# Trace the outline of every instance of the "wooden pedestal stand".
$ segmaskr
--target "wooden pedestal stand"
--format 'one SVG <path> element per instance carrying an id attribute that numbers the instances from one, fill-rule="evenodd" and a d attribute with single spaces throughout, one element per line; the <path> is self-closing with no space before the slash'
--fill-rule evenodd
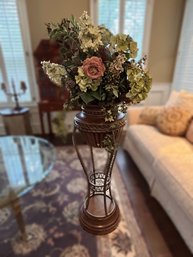
<path id="1" fill-rule="evenodd" d="M 87 180 L 88 185 L 86 197 L 80 209 L 79 217 L 80 223 L 83 229 L 90 233 L 100 235 L 106 234 L 112 232 L 118 225 L 120 218 L 120 214 L 118 206 L 111 193 L 111 179 L 112 171 L 123 127 L 125 124 L 124 113 L 119 113 L 116 121 L 112 122 L 105 122 L 105 111 L 95 106 L 90 106 L 84 109 L 75 116 L 74 121 L 73 143 Z M 76 133 L 77 129 L 85 139 L 88 146 L 89 146 L 91 159 L 91 170 L 86 166 L 83 159 L 84 155 L 81 151 L 76 143 Z M 105 151 L 107 151 L 107 159 L 103 169 L 101 170 L 97 170 L 95 164 L 94 148 L 101 148 Z"/>

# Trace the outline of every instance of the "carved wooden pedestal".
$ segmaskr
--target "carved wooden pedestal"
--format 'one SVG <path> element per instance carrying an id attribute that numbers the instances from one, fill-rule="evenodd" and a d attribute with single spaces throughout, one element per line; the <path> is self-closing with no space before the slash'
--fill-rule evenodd
<path id="1" fill-rule="evenodd" d="M 87 195 L 82 205 L 81 206 L 79 215 L 80 223 L 84 230 L 90 233 L 100 235 L 112 232 L 118 225 L 120 218 L 120 214 L 118 206 L 112 195 L 111 188 L 111 178 L 113 166 L 115 159 L 123 127 L 125 124 L 124 113 L 119 113 L 116 121 L 112 122 L 105 122 L 105 111 L 95 106 L 89 106 L 89 108 L 85 108 L 74 117 L 74 125 L 73 142 L 79 159 L 86 177 L 88 186 L 87 191 Z M 89 148 L 91 160 L 91 167 L 88 167 L 84 162 L 84 155 L 81 151 L 76 143 L 76 133 L 77 129 L 83 137 L 84 137 Z M 101 148 L 101 151 L 104 151 L 106 155 L 106 162 L 103 168 L 97 169 L 95 155 L 95 148 Z"/>

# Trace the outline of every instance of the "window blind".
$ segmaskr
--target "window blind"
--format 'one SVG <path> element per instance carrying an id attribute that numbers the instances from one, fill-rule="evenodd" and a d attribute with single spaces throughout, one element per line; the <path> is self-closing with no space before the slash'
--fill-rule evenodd
<path id="1" fill-rule="evenodd" d="M 101 25 L 105 25 L 113 34 L 117 34 L 119 31 L 119 20 L 120 0 L 99 0 L 98 5 L 98 24 Z"/>
<path id="2" fill-rule="evenodd" d="M 125 0 L 124 17 L 124 33 L 129 34 L 133 39 L 137 41 L 138 45 L 138 49 L 139 49 L 138 53 L 138 57 L 140 57 L 142 56 L 143 44 L 144 26 L 145 22 L 146 6 L 146 0 Z"/>
<path id="3" fill-rule="evenodd" d="M 185 90 L 191 92 L 193 92 L 193 18 L 192 14 L 193 10 L 193 1 L 191 0 L 187 0 L 184 15 L 179 44 L 178 52 L 176 61 L 176 65 L 175 69 L 173 82 L 172 84 L 172 88 L 176 90 Z"/>
<path id="4" fill-rule="evenodd" d="M 31 101 L 30 86 L 25 56 L 25 52 L 21 30 L 17 4 L 17 0 L 0 0 L 0 39 L 1 51 L 4 65 L 4 69 L 2 69 L 2 59 L 0 65 L 1 69 L 0 76 L 0 81 L 1 83 L 4 77 L 8 81 L 4 81 L 9 90 L 12 90 L 11 81 L 13 80 L 17 91 L 20 91 L 20 82 L 23 81 L 26 83 L 27 89 L 26 93 L 19 99 L 22 101 Z M 2 101 L 3 94 L 1 91 L 0 100 Z"/>
<path id="5" fill-rule="evenodd" d="M 0 102 L 5 102 L 7 99 L 5 95 L 1 89 L 0 91 Z M 2 69 L 0 65 L 0 84 L 3 83 L 4 80 L 3 79 Z M 0 56 L 0 63 L 2 66 L 3 61 L 2 63 L 1 54 Z M 1 51 L 1 46 L 0 49 Z"/>
<path id="6" fill-rule="evenodd" d="M 147 0 L 98 0 L 98 24 L 103 24 L 114 34 L 118 33 L 122 33 L 129 34 L 133 39 L 137 41 L 139 50 L 138 57 L 142 57 L 143 45 L 143 41 L 145 21 L 146 10 Z"/>

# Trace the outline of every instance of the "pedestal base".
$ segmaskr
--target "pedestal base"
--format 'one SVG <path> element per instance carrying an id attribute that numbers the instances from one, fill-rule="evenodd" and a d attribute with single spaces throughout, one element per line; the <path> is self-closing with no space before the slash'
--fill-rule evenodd
<path id="1" fill-rule="evenodd" d="M 106 202 L 107 200 L 107 209 L 108 215 L 105 215 L 104 204 L 101 203 L 102 199 L 104 199 L 102 195 L 96 195 L 91 197 L 88 208 L 86 208 L 86 202 L 81 206 L 79 216 L 80 224 L 84 230 L 92 234 L 99 235 L 104 235 L 109 233 L 116 229 L 119 223 L 120 219 L 120 213 L 119 208 L 117 204 L 114 200 L 110 200 L 107 196 Z"/>

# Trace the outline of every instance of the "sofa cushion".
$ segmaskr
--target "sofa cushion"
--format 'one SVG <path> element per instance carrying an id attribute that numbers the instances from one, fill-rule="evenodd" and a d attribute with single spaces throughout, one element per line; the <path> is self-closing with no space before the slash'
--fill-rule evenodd
<path id="1" fill-rule="evenodd" d="M 154 160 L 158 158 L 161 147 L 166 145 L 171 144 L 177 140 L 186 140 L 182 138 L 177 137 L 173 137 L 160 133 L 156 127 L 151 126 L 147 125 L 137 124 L 138 125 L 133 125 L 128 127 L 128 132 L 127 132 L 129 140 L 130 140 L 136 145 L 137 145 L 142 155 L 144 155 L 147 161 L 153 164 Z"/>
<path id="2" fill-rule="evenodd" d="M 189 110 L 193 115 L 193 93 L 188 92 L 184 90 L 178 91 L 173 90 L 171 93 L 169 98 L 166 104 L 166 106 L 180 106 L 184 107 L 184 108 Z"/>
<path id="3" fill-rule="evenodd" d="M 186 135 L 186 139 L 193 144 L 193 120 L 192 120 L 187 130 Z"/>
<path id="4" fill-rule="evenodd" d="M 139 158 L 140 156 L 153 166 L 154 174 L 153 173 L 154 179 L 164 184 L 166 188 L 169 192 L 184 210 L 193 222 L 193 145 L 187 141 L 185 137 L 173 137 L 160 133 L 155 127 L 146 125 L 133 125 L 128 128 L 128 136 L 129 140 L 133 142 L 136 146 L 138 150 Z"/>
<path id="5" fill-rule="evenodd" d="M 139 118 L 138 123 L 142 124 L 151 125 L 156 125 L 156 121 L 158 114 L 162 111 L 163 107 L 164 106 L 154 106 L 150 107 L 144 107 L 141 112 L 139 116 Z"/>
<path id="6" fill-rule="evenodd" d="M 160 131 L 161 132 L 167 134 L 171 136 L 180 136 L 185 135 L 187 128 L 192 117 L 192 113 L 188 110 L 185 108 L 181 106 L 170 106 L 163 108 L 163 109 L 158 115 L 156 121 L 156 125 Z"/>
<path id="7" fill-rule="evenodd" d="M 163 145 L 160 148 L 158 157 L 155 161 L 153 166 L 156 174 L 156 180 L 163 184 L 166 189 L 179 205 L 184 212 L 185 212 L 193 222 L 193 145 L 189 143 L 185 138 L 180 138 L 171 144 Z"/>

